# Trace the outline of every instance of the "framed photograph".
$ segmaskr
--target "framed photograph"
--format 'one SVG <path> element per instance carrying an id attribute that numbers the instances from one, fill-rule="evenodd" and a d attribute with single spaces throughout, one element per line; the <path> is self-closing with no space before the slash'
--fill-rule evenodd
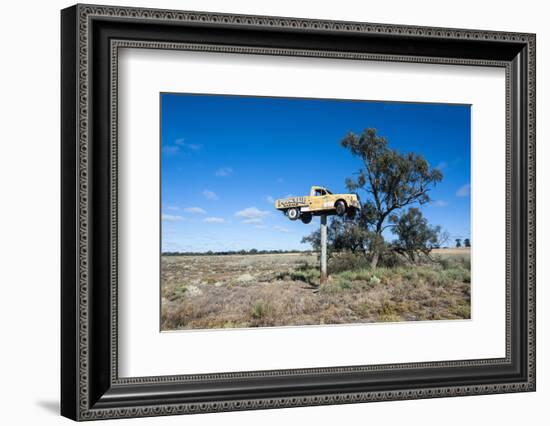
<path id="1" fill-rule="evenodd" d="M 84 420 L 535 391 L 535 35 L 502 32 L 115 7 L 77 5 L 61 11 L 62 85 L 62 368 L 61 413 L 74 420 Z"/>

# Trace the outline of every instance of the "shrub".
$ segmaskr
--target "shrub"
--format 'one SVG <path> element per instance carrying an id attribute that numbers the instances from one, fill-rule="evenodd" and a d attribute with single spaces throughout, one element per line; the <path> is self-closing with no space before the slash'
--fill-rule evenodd
<path id="1" fill-rule="evenodd" d="M 302 281 L 311 285 L 317 286 L 319 282 L 320 276 L 319 270 L 309 267 L 307 269 L 303 269 L 295 271 L 288 271 L 277 274 L 276 279 L 281 280 L 285 280 Z"/>
<path id="2" fill-rule="evenodd" d="M 306 270 L 298 271 L 291 272 L 289 275 L 290 279 L 296 281 L 302 281 L 309 284 L 314 285 L 318 285 L 320 277 L 320 273 L 318 269 L 311 269 Z"/>
<path id="3" fill-rule="evenodd" d="M 435 262 L 440 265 L 443 269 L 448 269 L 454 266 L 455 262 L 453 259 L 447 256 L 438 256 L 434 257 Z"/>
<path id="4" fill-rule="evenodd" d="M 330 260 L 329 258 L 328 267 L 329 273 L 334 274 L 341 272 L 362 269 L 369 267 L 369 262 L 367 258 L 364 254 L 356 254 L 349 252 L 343 252 L 334 255 Z"/>
<path id="5" fill-rule="evenodd" d="M 384 300 L 378 310 L 379 320 L 385 322 L 397 322 L 401 320 L 398 310 L 395 304 L 388 300 Z"/>
<path id="6" fill-rule="evenodd" d="M 445 273 L 448 271 L 444 271 L 438 275 L 436 279 L 433 283 L 434 284 L 438 286 L 443 287 L 450 285 L 453 281 L 453 279 L 447 274 Z"/>
<path id="7" fill-rule="evenodd" d="M 321 293 L 328 295 L 334 295 L 339 293 L 343 291 L 344 290 L 340 285 L 328 284 L 324 284 L 320 286 L 319 291 Z"/>
<path id="8" fill-rule="evenodd" d="M 468 304 L 463 303 L 459 303 L 450 308 L 450 312 L 455 315 L 461 318 L 465 319 L 469 319 L 471 314 L 470 313 L 470 305 Z"/>
<path id="9" fill-rule="evenodd" d="M 341 289 L 351 289 L 352 287 L 352 283 L 348 280 L 344 280 L 340 281 L 339 285 Z"/>
<path id="10" fill-rule="evenodd" d="M 169 298 L 170 301 L 174 301 L 184 296 L 188 289 L 186 284 L 179 284 L 175 286 L 173 293 Z"/>
<path id="11" fill-rule="evenodd" d="M 373 274 L 372 270 L 368 269 L 361 269 L 357 270 L 349 271 L 344 271 L 337 274 L 336 275 L 339 279 L 343 280 L 356 281 L 362 280 L 363 281 L 369 281 Z"/>
<path id="12" fill-rule="evenodd" d="M 375 275 L 372 275 L 369 280 L 369 284 L 373 286 L 380 284 L 381 281 L 382 280 Z"/>
<path id="13" fill-rule="evenodd" d="M 369 317 L 370 312 L 370 308 L 368 304 L 367 303 L 363 303 L 353 307 L 353 311 L 359 316 L 363 318 Z"/>
<path id="14" fill-rule="evenodd" d="M 437 283 L 442 273 L 438 271 L 428 268 L 418 268 L 417 273 L 418 277 L 424 280 L 425 282 L 430 283 Z"/>
<path id="15" fill-rule="evenodd" d="M 270 307 L 267 303 L 262 300 L 258 300 L 253 304 L 252 309 L 252 318 L 259 320 L 263 319 L 268 315 L 270 311 Z"/>
<path id="16" fill-rule="evenodd" d="M 297 271 L 306 271 L 311 269 L 312 268 L 310 264 L 306 261 L 300 261 L 298 264 L 298 266 L 296 268 Z"/>
<path id="17" fill-rule="evenodd" d="M 392 315 L 396 314 L 396 309 L 394 304 L 388 300 L 384 300 L 378 310 L 379 315 Z"/>
<path id="18" fill-rule="evenodd" d="M 462 268 L 454 268 L 443 271 L 443 274 L 447 276 L 449 280 L 467 283 L 471 282 L 470 281 L 470 271 Z"/>
<path id="19" fill-rule="evenodd" d="M 379 260 L 378 265 L 382 267 L 393 268 L 406 265 L 407 263 L 403 257 L 396 253 L 392 251 L 388 251 L 383 253 Z"/>

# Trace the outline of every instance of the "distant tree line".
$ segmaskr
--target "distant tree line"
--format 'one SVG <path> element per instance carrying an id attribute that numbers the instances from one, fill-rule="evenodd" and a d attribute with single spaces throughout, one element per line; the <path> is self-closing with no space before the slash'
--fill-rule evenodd
<path id="1" fill-rule="evenodd" d="M 471 243 L 469 238 L 465 238 L 463 241 L 461 238 L 456 238 L 455 241 L 456 245 L 455 243 L 456 248 L 459 248 L 463 246 L 467 248 L 471 247 Z"/>
<path id="2" fill-rule="evenodd" d="M 246 255 L 269 254 L 283 254 L 302 253 L 306 254 L 311 253 L 311 250 L 259 250 L 254 248 L 249 250 L 227 251 L 218 251 L 196 252 L 163 252 L 162 255 L 165 256 L 200 256 L 223 255 Z"/>

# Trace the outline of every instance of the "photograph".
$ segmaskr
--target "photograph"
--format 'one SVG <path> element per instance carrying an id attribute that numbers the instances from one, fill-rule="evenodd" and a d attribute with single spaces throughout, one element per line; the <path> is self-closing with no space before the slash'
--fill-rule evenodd
<path id="1" fill-rule="evenodd" d="M 51 52 L 39 42 L 35 55 L 16 55 L 18 63 L 59 57 L 49 74 L 58 84 L 39 84 L 36 100 L 61 104 L 32 119 L 60 136 L 60 148 L 37 142 L 38 155 L 8 155 L 15 168 L 19 158 L 34 160 L 10 174 L 29 180 L 31 191 L 12 185 L 30 204 L 51 205 L 56 227 L 36 219 L 36 207 L 10 210 L 27 217 L 23 226 L 10 226 L 19 244 L 11 248 L 22 266 L 15 268 L 15 283 L 23 271 L 38 271 L 39 304 L 61 310 L 51 322 L 59 336 L 36 331 L 39 308 L 26 309 L 34 314 L 22 316 L 17 293 L 4 299 L 20 311 L 8 316 L 29 321 L 33 354 L 42 341 L 57 343 L 48 360 L 36 364 L 51 377 L 36 382 L 53 390 L 34 405 L 76 421 L 210 414 L 204 418 L 253 416 L 251 424 L 278 422 L 274 409 L 310 406 L 311 413 L 336 413 L 326 424 L 363 408 L 348 405 L 369 403 L 368 410 L 387 423 L 387 411 L 405 413 L 392 420 L 425 425 L 426 400 L 445 419 L 451 411 L 459 424 L 471 423 L 479 410 L 497 414 L 495 421 L 517 423 L 537 417 L 542 399 L 536 345 L 537 327 L 537 251 L 537 147 L 537 86 L 538 46 L 549 37 L 543 17 L 527 6 L 508 10 L 457 8 L 450 18 L 437 7 L 411 8 L 403 3 L 384 12 L 338 6 L 333 9 L 208 6 L 207 10 L 188 10 L 90 4 L 65 5 L 53 26 L 46 9 L 32 23 L 55 42 Z M 39 245 L 59 241 L 59 251 L 38 247 L 32 252 L 57 254 L 58 260 L 36 255 L 29 269 L 28 240 L 20 232 L 30 225 L 58 235 L 35 239 Z M 17 68 L 14 89 L 14 111 L 21 102 L 21 87 L 36 84 Z M 59 275 L 60 292 L 42 283 L 49 267 Z M 54 177 L 58 203 L 40 203 L 57 198 L 43 189 L 48 172 Z M 8 140 L 19 141 L 30 119 L 24 114 Z M 32 413 L 16 403 L 13 416 Z M 46 164 L 38 189 L 34 172 Z M 12 389 L 29 381 L 14 377 Z"/>
<path id="2" fill-rule="evenodd" d="M 161 229 L 160 278 L 161 331 L 351 324 L 414 321 L 463 320 L 471 319 L 471 202 L 471 105 L 361 100 L 247 96 L 219 94 L 160 93 L 161 194 L 159 216 Z"/>

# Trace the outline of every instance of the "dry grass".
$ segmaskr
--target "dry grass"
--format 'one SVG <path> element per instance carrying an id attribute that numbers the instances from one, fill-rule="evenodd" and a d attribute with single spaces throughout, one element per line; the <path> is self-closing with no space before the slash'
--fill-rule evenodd
<path id="1" fill-rule="evenodd" d="M 318 283 L 317 257 L 313 255 L 293 254 L 210 256 L 171 256 L 162 258 L 162 330 L 303 325 L 453 319 L 470 319 L 470 285 L 469 250 L 436 252 L 439 262 L 430 265 L 391 268 L 361 269 L 332 274 L 327 284 L 317 288 L 310 285 Z"/>

